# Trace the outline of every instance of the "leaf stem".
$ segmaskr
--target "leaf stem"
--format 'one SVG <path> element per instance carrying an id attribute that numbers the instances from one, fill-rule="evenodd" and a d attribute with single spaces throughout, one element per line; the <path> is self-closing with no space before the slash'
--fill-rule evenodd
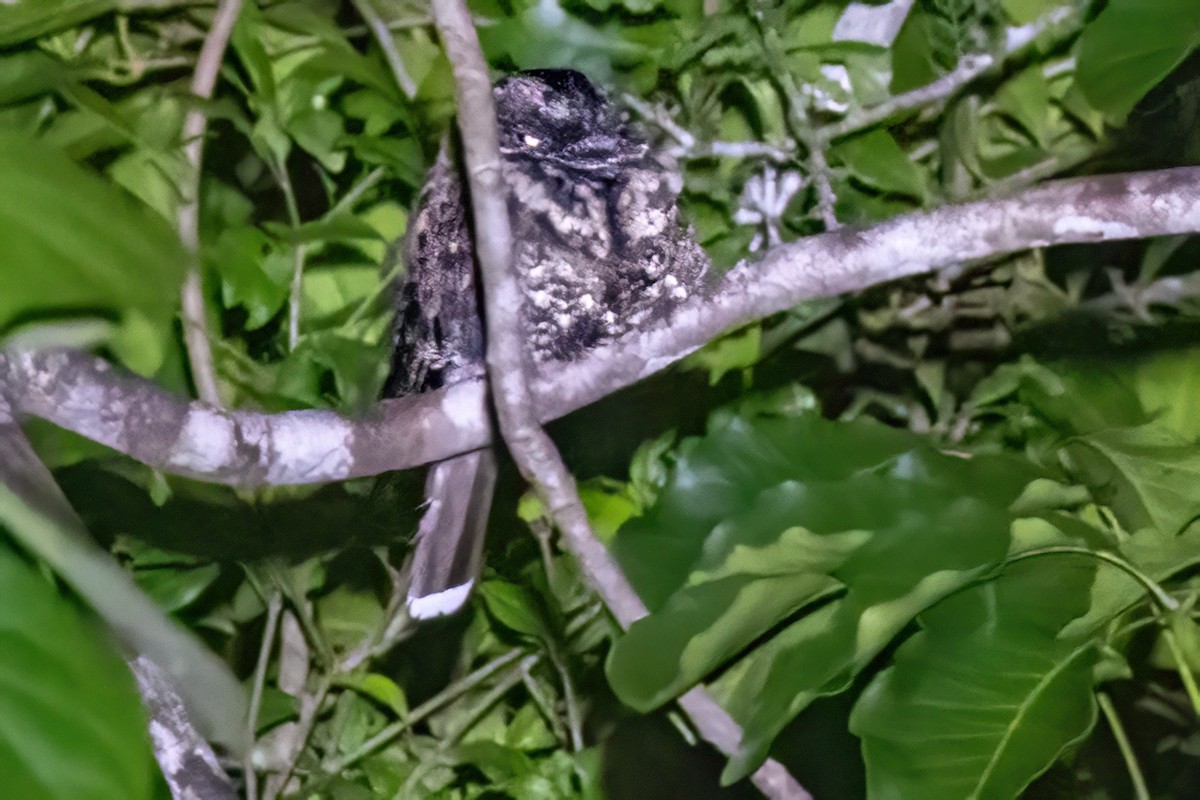
<path id="1" fill-rule="evenodd" d="M 1110 698 L 1107 693 L 1099 692 L 1097 696 L 1097 701 L 1101 710 L 1104 715 L 1127 767 L 1134 793 L 1135 800 L 1150 800 L 1151 796 L 1146 785 L 1138 760 Z"/>
<path id="2" fill-rule="evenodd" d="M 282 594 L 276 589 L 269 597 L 267 602 L 266 619 L 258 656 L 252 680 L 250 701 L 246 719 L 247 729 L 246 741 L 254 743 L 257 732 L 257 723 L 265 680 L 266 673 L 282 607 Z M 247 800 L 258 800 L 257 776 L 252 759 L 253 747 L 248 751 L 244 764 L 244 773 Z"/>
<path id="3" fill-rule="evenodd" d="M 502 699 L 505 694 L 521 681 L 524 674 L 541 658 L 540 654 L 526 655 L 515 668 L 508 671 L 479 701 L 465 718 L 441 740 L 437 750 L 437 756 L 441 756 L 460 741 L 463 736 L 487 713 L 490 708 Z M 423 758 L 410 775 L 397 796 L 398 800 L 415 796 L 415 790 L 421 779 L 431 770 L 438 765 L 433 758 Z"/>
<path id="4" fill-rule="evenodd" d="M 1143 587 L 1159 609 L 1167 613 L 1177 612 L 1180 608 L 1179 602 L 1169 595 L 1158 583 L 1124 559 L 1119 556 L 1105 551 L 1095 550 L 1080 546 L 1058 545 L 1039 548 L 1021 553 L 1006 559 L 1005 566 L 1030 558 L 1048 555 L 1073 554 L 1088 557 L 1108 563 L 1123 571 Z"/>
<path id="5" fill-rule="evenodd" d="M 1175 662 L 1177 671 L 1195 714 L 1200 717 L 1200 688 L 1197 684 L 1188 660 L 1180 645 L 1173 626 L 1169 620 L 1162 626 L 1161 634 Z"/>
<path id="6" fill-rule="evenodd" d="M 335 760 L 326 763 L 321 769 L 328 775 L 335 775 L 389 743 L 403 732 L 444 706 L 490 678 L 494 674 L 520 657 L 525 652 L 520 649 L 514 649 L 492 660 L 460 680 L 453 683 L 410 712 L 406 718 L 388 725 L 353 751 Z M 520 677 L 519 669 L 515 674 Z"/>
<path id="7" fill-rule="evenodd" d="M 1043 555 L 1066 554 L 1082 555 L 1103 561 L 1117 567 L 1143 586 L 1155 605 L 1162 636 L 1175 662 L 1177 671 L 1194 710 L 1200 717 L 1200 689 L 1193 674 L 1187 658 L 1176 636 L 1172 618 L 1184 613 L 1182 605 L 1162 588 L 1157 582 L 1125 560 L 1114 554 L 1078 546 L 1064 546 L 1041 547 L 1007 559 L 1006 564 L 1012 564 L 1024 559 Z"/>

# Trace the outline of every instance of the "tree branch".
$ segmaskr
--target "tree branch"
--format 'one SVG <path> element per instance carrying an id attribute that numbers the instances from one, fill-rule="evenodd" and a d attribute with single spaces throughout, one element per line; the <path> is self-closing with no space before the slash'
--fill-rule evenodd
<path id="1" fill-rule="evenodd" d="M 353 5 L 368 26 L 381 49 L 385 59 L 399 87 L 406 97 L 411 98 L 416 96 L 417 86 L 408 72 L 392 37 L 392 32 L 388 23 L 384 21 L 374 6 L 372 0 L 352 0 Z"/>
<path id="2" fill-rule="evenodd" d="M 682 305 L 667 324 L 629 334 L 534 379 L 533 392 L 540 422 L 556 419 L 655 373 L 725 332 L 789 308 L 806 299 L 857 291 L 879 283 L 1040 246 L 1131 239 L 1200 232 L 1200 166 L 1085 178 L 1047 184 L 1004 199 L 985 200 L 898 217 L 867 229 L 846 228 L 771 248 L 760 261 L 732 269 L 711 291 Z M 482 381 L 467 382 L 445 390 L 383 402 L 355 420 L 328 410 L 307 410 L 273 414 L 215 409 L 201 403 L 186 404 L 148 381 L 122 373 L 101 360 L 78 352 L 0 353 L 0 384 L 9 392 L 16 414 L 41 417 L 167 472 L 237 486 L 283 485 L 337 480 L 414 467 L 487 445 L 490 440 Z"/>
<path id="3" fill-rule="evenodd" d="M 562 534 L 564 544 L 579 563 L 582 574 L 624 629 L 649 612 L 610 553 L 593 533 L 574 480 L 549 436 L 542 430 L 528 379 L 530 371 L 519 318 L 525 300 L 512 261 L 512 238 L 490 77 L 470 14 L 463 0 L 433 0 L 434 19 L 454 72 L 459 123 L 473 212 L 476 252 L 483 282 L 487 336 L 487 368 L 501 432 L 522 474 L 534 486 Z M 678 701 L 702 737 L 727 756 L 737 753 L 743 736 L 742 728 L 699 686 Z M 782 800 L 812 800 L 780 763 L 769 759 L 751 778 L 765 796 Z"/>
<path id="4" fill-rule="evenodd" d="M 189 262 L 181 292 L 181 308 L 185 345 L 191 373 L 199 398 L 212 405 L 218 405 L 220 401 L 214 370 L 209 331 L 205 312 L 199 234 L 199 200 L 204 137 L 207 125 L 207 116 L 204 107 L 196 105 L 188 110 L 184 120 L 182 134 L 185 157 L 191 169 L 188 185 L 182 188 L 182 199 L 177 214 L 177 228 Z M 242 0 L 220 0 L 209 31 L 203 42 L 191 83 L 191 92 L 194 97 L 207 100 L 212 97 L 218 72 L 234 25 L 241 10 Z"/>
<path id="5" fill-rule="evenodd" d="M 876 105 L 853 112 L 841 120 L 820 128 L 816 134 L 822 141 L 827 142 L 863 131 L 896 116 L 943 102 L 980 76 L 1003 66 L 1023 54 L 1043 33 L 1052 32 L 1056 42 L 1075 33 L 1083 26 L 1078 10 L 1070 7 L 1058 7 L 1028 25 L 1008 28 L 1004 50 L 999 59 L 989 54 L 981 53 L 964 55 L 950 72 L 925 85 L 892 97 Z"/>
<path id="6" fill-rule="evenodd" d="M 172 677 L 174 690 L 185 697 L 190 714 L 206 735 L 240 754 L 246 747 L 241 726 L 246 702 L 241 688 L 226 666 L 192 634 L 179 628 L 137 587 L 128 573 L 113 560 L 110 554 L 94 542 L 45 465 L 34 452 L 12 414 L 2 382 L 0 386 L 0 482 L 0 523 L 20 546 L 46 563 L 103 618 L 119 640 L 131 651 L 150 660 Z"/>
<path id="7" fill-rule="evenodd" d="M 210 746 L 192 724 L 183 700 L 176 691 L 168 674 L 154 662 L 144 656 L 136 656 L 128 661 L 149 717 L 149 731 L 155 755 L 174 800 L 237 800 L 238 796 Z"/>

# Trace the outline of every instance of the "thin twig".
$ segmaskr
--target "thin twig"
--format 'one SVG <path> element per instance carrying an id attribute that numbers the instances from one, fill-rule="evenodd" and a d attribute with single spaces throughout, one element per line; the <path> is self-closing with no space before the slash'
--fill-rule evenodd
<path id="1" fill-rule="evenodd" d="M 293 272 L 289 292 L 288 337 L 288 351 L 294 351 L 299 343 L 299 337 L 303 281 L 308 246 L 300 242 L 293 242 L 292 248 Z M 297 198 L 286 164 L 281 162 L 273 165 L 273 171 L 285 200 L 285 205 L 292 230 L 297 231 L 301 224 L 301 220 Z"/>
<path id="2" fill-rule="evenodd" d="M 382 179 L 386 172 L 384 167 L 378 166 L 365 175 L 340 198 L 336 202 L 323 217 L 325 220 L 331 219 L 341 212 L 352 210 L 353 206 L 372 188 Z"/>
<path id="3" fill-rule="evenodd" d="M 396 47 L 389 24 L 385 22 L 374 7 L 372 0 L 352 0 L 353 5 L 368 26 L 381 49 L 397 84 L 407 98 L 414 98 L 418 88 L 409 73 Z"/>
<path id="4" fill-rule="evenodd" d="M 827 142 L 865 130 L 894 117 L 947 100 L 968 84 L 994 69 L 998 70 L 1015 59 L 1021 57 L 1045 31 L 1056 31 L 1056 41 L 1072 35 L 1079 29 L 1081 22 L 1077 10 L 1070 7 L 1058 7 L 1034 22 L 1016 29 L 1011 29 L 1004 51 L 999 59 L 987 54 L 970 54 L 963 57 L 950 72 L 925 85 L 892 97 L 876 105 L 853 112 L 838 122 L 821 127 L 816 133 Z"/>
<path id="5" fill-rule="evenodd" d="M 1098 704 L 1109 726 L 1125 764 L 1129 775 L 1134 793 L 1135 800 L 1150 800 L 1152 796 L 1148 790 L 1146 783 L 1135 753 L 1113 704 L 1107 693 L 1098 691 L 1097 696 Z"/>
<path id="6" fill-rule="evenodd" d="M 834 231 L 840 227 L 835 210 L 837 198 L 832 186 L 830 169 L 825 152 L 829 142 L 815 130 L 811 117 L 811 102 L 801 90 L 791 72 L 785 66 L 772 71 L 771 76 L 782 97 L 788 124 L 793 136 L 805 149 L 809 176 L 816 194 L 816 213 L 827 231 Z M 781 65 L 786 64 L 786 57 L 777 33 L 772 29 L 768 28 L 761 14 L 755 14 L 763 47 L 772 63 Z"/>
<path id="7" fill-rule="evenodd" d="M 190 181 L 181 190 L 182 199 L 177 214 L 177 225 L 180 239 L 188 255 L 188 268 L 181 291 L 181 309 L 185 346 L 192 376 L 199 399 L 211 405 L 221 405 L 215 374 L 208 325 L 205 309 L 199 234 L 199 200 L 204 138 L 207 125 L 207 114 L 201 104 L 195 104 L 185 115 L 182 132 L 184 154 L 192 173 Z M 209 31 L 204 40 L 190 86 L 191 94 L 196 98 L 207 100 L 212 98 L 218 72 L 234 25 L 241 10 L 242 0 L 220 0 Z"/>
<path id="8" fill-rule="evenodd" d="M 252 679 L 250 701 L 247 713 L 247 741 L 253 742 L 257 735 L 257 725 L 265 680 L 282 606 L 282 595 L 276 590 L 268 597 L 265 624 L 259 651 Z M 257 776 L 252 760 L 251 753 L 248 753 L 243 766 L 247 800 L 256 800 L 258 795 Z"/>
<path id="9" fill-rule="evenodd" d="M 718 157 L 747 158 L 764 158 L 776 161 L 790 161 L 796 157 L 793 150 L 763 142 L 753 141 L 731 142 L 727 141 L 699 142 L 692 133 L 675 122 L 665 109 L 646 102 L 630 94 L 622 96 L 622 102 L 644 119 L 656 125 L 677 141 L 677 146 L 668 149 L 676 157 L 695 159 Z"/>
<path id="10" fill-rule="evenodd" d="M 322 771 L 328 775 L 336 775 L 390 743 L 402 733 L 443 707 L 489 679 L 497 672 L 521 657 L 524 651 L 520 649 L 514 649 L 492 660 L 463 678 L 451 684 L 410 712 L 403 719 L 388 725 L 351 752 L 323 764 Z"/>
<path id="11" fill-rule="evenodd" d="M 263 795 L 264 800 L 274 800 L 285 792 L 297 766 L 300 757 L 304 752 L 324 702 L 332 686 L 333 680 L 332 674 L 325 674 L 319 680 L 316 689 L 312 693 L 302 697 L 301 706 L 297 730 L 284 767 L 280 772 L 272 776 Z"/>
<path id="12" fill-rule="evenodd" d="M 539 660 L 540 656 L 534 654 L 527 656 L 513 669 L 506 674 L 480 699 L 466 716 L 457 721 L 457 724 L 440 740 L 436 753 L 423 759 L 410 774 L 401 789 L 396 795 L 396 800 L 404 800 L 416 796 L 416 787 L 426 774 L 439 765 L 434 759 L 443 757 L 448 750 L 458 744 L 461 739 L 504 695 L 521 681 L 524 674 Z"/>
<path id="13" fill-rule="evenodd" d="M 561 742 L 567 741 L 570 735 L 566 730 L 560 714 L 556 711 L 554 702 L 547 695 L 543 688 L 534 676 L 531 670 L 525 670 L 522 675 L 522 682 L 530 697 L 548 725 L 552 728 L 553 735 Z"/>

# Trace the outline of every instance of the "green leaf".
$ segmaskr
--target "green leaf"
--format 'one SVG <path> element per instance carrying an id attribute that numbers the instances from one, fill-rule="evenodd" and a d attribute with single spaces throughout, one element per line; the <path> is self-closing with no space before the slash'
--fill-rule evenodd
<path id="1" fill-rule="evenodd" d="M 331 591 L 321 596 L 315 604 L 316 612 L 321 629 L 332 646 L 349 650 L 358 645 L 377 630 L 383 611 L 379 601 L 371 592 L 340 585 Z M 302 585 L 308 582 L 302 576 L 298 582 Z"/>
<path id="2" fill-rule="evenodd" d="M 1023 25 L 1034 22 L 1044 15 L 1062 6 L 1059 0 L 1000 0 L 1000 4 L 1009 18 L 1014 24 Z"/>
<path id="3" fill-rule="evenodd" d="M 623 524 L 638 513 L 639 508 L 628 492 L 622 491 L 612 485 L 613 481 L 600 478 L 582 484 L 579 488 L 579 493 L 593 531 L 602 542 L 609 543 Z M 537 511 L 544 511 L 539 505 Z M 527 507 L 527 511 L 534 510 Z"/>
<path id="4" fill-rule="evenodd" d="M 1127 380 L 1119 372 L 1106 368 L 1058 364 L 1048 368 L 1026 358 L 1015 368 L 1020 376 L 1020 398 L 1063 433 L 1077 433 L 1084 434 L 1116 427 L 1138 426 L 1150 420 Z"/>
<path id="5" fill-rule="evenodd" d="M 0 522 L 22 546 L 45 561 L 101 616 L 127 647 L 149 658 L 173 676 L 199 728 L 206 735 L 239 753 L 243 745 L 245 698 L 242 689 L 224 664 L 190 634 L 177 627 L 136 588 L 128 574 L 90 540 L 60 495 L 46 495 L 39 484 L 43 481 L 54 485 L 48 472 L 10 436 L 0 432 L 7 450 L 9 468 L 19 466 L 27 474 L 42 471 L 41 482 L 36 475 L 17 484 L 24 494 L 18 495 L 0 480 Z"/>
<path id="6" fill-rule="evenodd" d="M 212 247 L 206 249 L 205 259 L 222 277 L 222 301 L 226 307 L 242 306 L 247 312 L 246 330 L 256 330 L 271 320 L 287 300 L 294 265 L 291 256 L 259 229 L 251 226 L 239 226 L 223 230 Z"/>
<path id="7" fill-rule="evenodd" d="M 160 608 L 169 613 L 177 612 L 191 605 L 220 576 L 220 566 L 215 564 L 189 566 L 173 566 L 150 569 L 143 569 L 136 573 L 135 577 L 140 588 L 150 596 Z"/>
<path id="8" fill-rule="evenodd" d="M 898 648 L 893 665 L 874 679 L 861 696 L 851 716 L 851 731 L 862 738 L 868 778 L 868 794 L 874 800 L 897 800 L 914 797 L 932 800 L 1012 798 L 1093 727 L 1097 715 L 1091 687 L 1098 649 L 1091 639 L 1058 637 L 1060 626 L 1086 609 L 1095 566 L 1080 560 L 1037 559 L 1019 564 L 1001 579 L 949 598 L 923 617 L 927 628 Z"/>
<path id="9" fill-rule="evenodd" d="M 482 583 L 479 592 L 489 613 L 502 625 L 517 633 L 527 636 L 537 638 L 545 637 L 547 630 L 546 623 L 531 594 L 524 588 L 516 584 L 499 580 L 490 580 Z"/>
<path id="10" fill-rule="evenodd" d="M 730 371 L 746 369 L 759 362 L 760 353 L 762 326 L 757 324 L 748 326 L 742 330 L 718 338 L 687 358 L 682 367 L 707 371 L 709 375 L 709 384 L 714 386 Z"/>
<path id="11" fill-rule="evenodd" d="M 669 483 L 658 493 L 657 503 L 644 514 L 622 527 L 611 549 L 642 598 L 652 610 L 662 606 L 674 591 L 684 585 L 702 557 L 705 536 L 720 522 L 750 508 L 762 490 L 787 480 L 834 481 L 884 465 L 918 441 L 913 435 L 864 420 L 846 424 L 831 423 L 812 413 L 797 417 L 747 419 L 736 415 L 716 416 L 706 437 L 687 439 L 679 445 Z"/>
<path id="12" fill-rule="evenodd" d="M 832 151 L 856 177 L 868 184 L 887 193 L 902 194 L 923 201 L 927 194 L 924 173 L 911 161 L 888 131 L 876 130 L 848 140 L 835 147 Z"/>
<path id="13" fill-rule="evenodd" d="M 389 709 L 402 719 L 408 715 L 409 708 L 406 696 L 402 688 L 387 676 L 377 673 L 370 673 L 363 675 L 350 675 L 346 680 L 347 684 L 362 694 L 373 699 Z"/>
<path id="14" fill-rule="evenodd" d="M 891 48 L 891 56 L 893 65 L 891 90 L 894 95 L 929 84 L 938 77 L 931 40 L 928 15 L 918 6 L 911 10 Z"/>
<path id="15" fill-rule="evenodd" d="M 802 606 L 842 588 L 835 578 L 819 574 L 791 574 L 784 572 L 775 576 L 737 575 L 706 582 L 677 592 L 662 610 L 635 623 L 611 650 L 605 672 L 620 700 L 638 711 L 647 712 L 679 695 L 760 636 L 762 632 Z"/>
<path id="16" fill-rule="evenodd" d="M 185 261 L 175 235 L 162 218 L 135 205 L 118 191 L 69 161 L 64 155 L 40 143 L 0 133 L 0 185 L 4 185 L 5 200 L 0 209 L 0 332 L 27 315 L 105 313 L 121 316 L 134 312 L 153 322 L 152 329 L 157 336 L 167 336 Z"/>
<path id="17" fill-rule="evenodd" d="M 87 618 L 43 576 L 15 554 L 6 541 L 0 539 L 0 768 L 6 797 L 79 800 L 150 797 L 152 763 L 140 701 L 128 669 L 95 620 Z"/>
<path id="18" fill-rule="evenodd" d="M 1200 5 L 1192 0 L 1111 0 L 1104 9 L 1084 30 L 1080 37 L 1076 74 L 1078 84 L 1090 102 L 1115 120 L 1122 120 L 1142 97 L 1172 71 L 1200 42 Z"/>
<path id="19" fill-rule="evenodd" d="M 301 310 L 303 320 L 308 323 L 348 310 L 376 294 L 380 289 L 380 272 L 377 265 L 340 265 L 335 267 L 323 267 L 306 270 L 303 276 L 302 301 Z"/>
<path id="20" fill-rule="evenodd" d="M 1015 120 L 1036 145 L 1046 151 L 1053 144 L 1053 128 L 1050 89 L 1040 65 L 1025 70 L 1004 83 L 997 94 L 995 101 L 998 110 Z"/>
<path id="21" fill-rule="evenodd" d="M 1187 441 L 1200 441 L 1200 405 L 1193 401 L 1200 393 L 1200 349 L 1191 348 L 1182 350 L 1172 350 L 1157 354 L 1154 358 L 1138 363 L 1133 371 L 1132 386 L 1143 408 L 1159 422 L 1170 428 Z"/>
<path id="22" fill-rule="evenodd" d="M 343 121 L 340 115 L 328 109 L 308 110 L 288 120 L 286 129 L 294 138 L 298 145 L 317 158 L 328 171 L 336 174 L 342 170 L 346 161 L 346 152 L 338 147 L 343 131 Z"/>
<path id="23" fill-rule="evenodd" d="M 1183 440 L 1163 424 L 1152 423 L 1136 428 L 1122 428 L 1094 432 L 1067 446 L 1072 465 L 1081 471 L 1083 480 L 1104 503 L 1111 506 L 1127 531 L 1134 531 L 1152 524 L 1166 534 L 1177 534 L 1200 515 L 1200 499 L 1194 490 L 1200 479 L 1200 452 L 1193 443 Z"/>
<path id="24" fill-rule="evenodd" d="M 7 106 L 49 92 L 63 84 L 67 80 L 66 71 L 62 63 L 43 52 L 34 50 L 16 52 L 0 58 L 0 104 Z M 3 30 L 4 7 L 0 6 L 0 31 Z M 0 32 L 0 40 L 4 39 L 4 33 Z"/>
<path id="25" fill-rule="evenodd" d="M 961 482 L 902 490 L 889 497 L 882 484 L 876 487 L 859 482 L 844 487 L 844 494 L 831 502 L 826 513 L 855 517 L 855 503 L 887 510 L 892 521 L 875 523 L 876 533 L 835 575 L 847 584 L 847 592 L 784 630 L 775 641 L 748 657 L 744 673 L 736 671 L 722 677 L 719 689 L 732 715 L 742 723 L 745 730 L 741 751 L 727 766 L 723 779 L 728 781 L 748 775 L 766 756 L 770 743 L 792 719 L 818 697 L 841 691 L 924 610 L 952 593 L 969 585 L 1001 561 L 1008 546 L 1009 517 L 1002 510 L 961 495 L 973 480 L 969 478 Z M 988 478 L 978 473 L 972 479 L 982 482 Z M 828 486 L 821 494 L 833 494 Z"/>
<path id="26" fill-rule="evenodd" d="M 121 0 L 63 0 L 53 3 L 46 3 L 39 0 L 18 0 L 20 1 L 0 4 L 0 47 L 5 47 L 60 30 L 65 30 L 94 17 L 109 12 L 122 5 Z"/>
<path id="27" fill-rule="evenodd" d="M 999 564 L 1010 547 L 1010 505 L 1037 473 L 1024 462 L 998 456 L 951 457 L 922 445 L 919 439 L 863 422 L 835 424 L 807 414 L 798 418 L 718 420 L 704 440 L 684 440 L 672 476 L 652 509 L 620 530 L 614 549 L 640 590 L 648 585 L 654 613 L 638 623 L 614 646 L 607 675 L 621 699 L 639 708 L 650 708 L 682 692 L 794 614 L 799 618 L 727 670 L 714 686 L 718 698 L 744 728 L 743 750 L 724 773 L 728 781 L 745 775 L 761 762 L 777 733 L 815 698 L 844 689 L 921 612 Z M 678 589 L 659 603 L 664 577 L 679 569 L 686 564 Z M 660 582 L 652 585 L 642 571 L 651 569 Z"/>

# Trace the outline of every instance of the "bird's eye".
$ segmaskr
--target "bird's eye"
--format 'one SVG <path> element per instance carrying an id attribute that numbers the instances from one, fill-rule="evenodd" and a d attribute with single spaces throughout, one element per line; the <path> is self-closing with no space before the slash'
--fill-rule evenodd
<path id="1" fill-rule="evenodd" d="M 535 148 L 539 146 L 542 141 L 538 138 L 528 134 L 524 136 L 524 142 L 527 146 L 531 148 Z"/>

